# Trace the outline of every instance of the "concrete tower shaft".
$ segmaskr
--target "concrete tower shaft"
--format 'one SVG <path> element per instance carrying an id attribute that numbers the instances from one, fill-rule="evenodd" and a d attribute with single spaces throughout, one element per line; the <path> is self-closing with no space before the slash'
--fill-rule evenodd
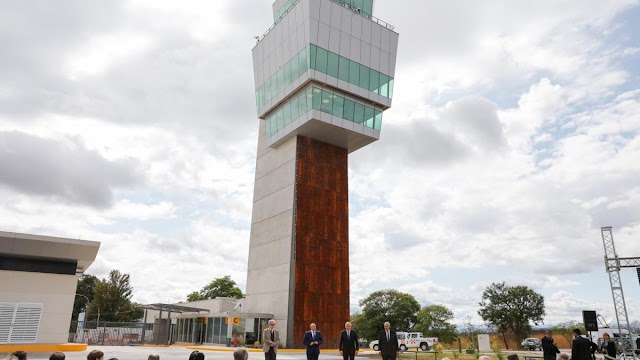
<path id="1" fill-rule="evenodd" d="M 253 50 L 255 89 L 259 121 L 259 134 L 245 306 L 247 313 L 273 313 L 288 347 L 301 347 L 302 336 L 311 322 L 315 322 L 323 333 L 328 347 L 337 345 L 337 337 L 345 322 L 349 319 L 348 154 L 379 139 L 383 112 L 392 105 L 398 35 L 393 27 L 373 17 L 373 0 L 278 0 L 273 5 L 275 23 L 259 40 Z"/>

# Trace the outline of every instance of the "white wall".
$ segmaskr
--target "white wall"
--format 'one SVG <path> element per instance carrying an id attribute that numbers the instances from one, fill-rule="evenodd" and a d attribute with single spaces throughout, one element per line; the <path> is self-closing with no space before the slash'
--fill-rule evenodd
<path id="1" fill-rule="evenodd" d="M 38 332 L 37 343 L 46 344 L 59 344 L 68 342 L 68 334 L 78 277 L 73 275 L 63 275 L 8 271 L 0 271 L 0 301 L 13 302 L 43 303 L 43 310 L 40 325 Z"/>
<path id="2" fill-rule="evenodd" d="M 296 136 L 290 139 L 275 149 L 266 146 L 265 121 L 260 119 L 260 131 L 259 135 L 250 242 L 246 294 L 243 311 L 250 313 L 273 313 L 281 334 L 281 339 L 285 340 L 289 306 L 292 235 L 296 144 Z"/>

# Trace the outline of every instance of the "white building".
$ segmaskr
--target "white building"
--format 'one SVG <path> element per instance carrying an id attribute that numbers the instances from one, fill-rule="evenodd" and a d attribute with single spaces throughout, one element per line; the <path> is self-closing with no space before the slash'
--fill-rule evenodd
<path id="1" fill-rule="evenodd" d="M 100 242 L 78 240 L 46 236 L 4 232 L 0 232 L 0 345 L 13 344 L 60 344 L 67 343 L 78 278 L 94 261 L 100 246 Z"/>

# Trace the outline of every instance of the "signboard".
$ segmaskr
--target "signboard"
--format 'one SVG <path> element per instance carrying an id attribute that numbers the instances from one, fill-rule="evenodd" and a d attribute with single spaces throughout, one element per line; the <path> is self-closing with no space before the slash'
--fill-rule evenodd
<path id="1" fill-rule="evenodd" d="M 240 318 L 238 317 L 233 317 L 233 324 L 237 325 L 240 324 Z"/>
<path id="2" fill-rule="evenodd" d="M 598 329 L 597 316 L 595 311 L 583 311 L 583 320 L 586 332 L 587 331 L 598 331 Z"/>

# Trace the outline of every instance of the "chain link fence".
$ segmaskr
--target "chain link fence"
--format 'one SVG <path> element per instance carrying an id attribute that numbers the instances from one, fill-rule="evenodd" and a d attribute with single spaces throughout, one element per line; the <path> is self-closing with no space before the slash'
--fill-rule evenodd
<path id="1" fill-rule="evenodd" d="M 85 343 L 91 345 L 116 345 L 120 346 L 125 345 L 160 344 L 167 344 L 168 339 L 172 341 L 174 338 L 173 333 L 169 334 L 167 332 L 166 322 L 161 324 L 126 323 L 118 322 L 77 321 L 71 323 L 69 334 L 69 343 Z M 175 331 L 173 325 L 171 331 Z"/>

